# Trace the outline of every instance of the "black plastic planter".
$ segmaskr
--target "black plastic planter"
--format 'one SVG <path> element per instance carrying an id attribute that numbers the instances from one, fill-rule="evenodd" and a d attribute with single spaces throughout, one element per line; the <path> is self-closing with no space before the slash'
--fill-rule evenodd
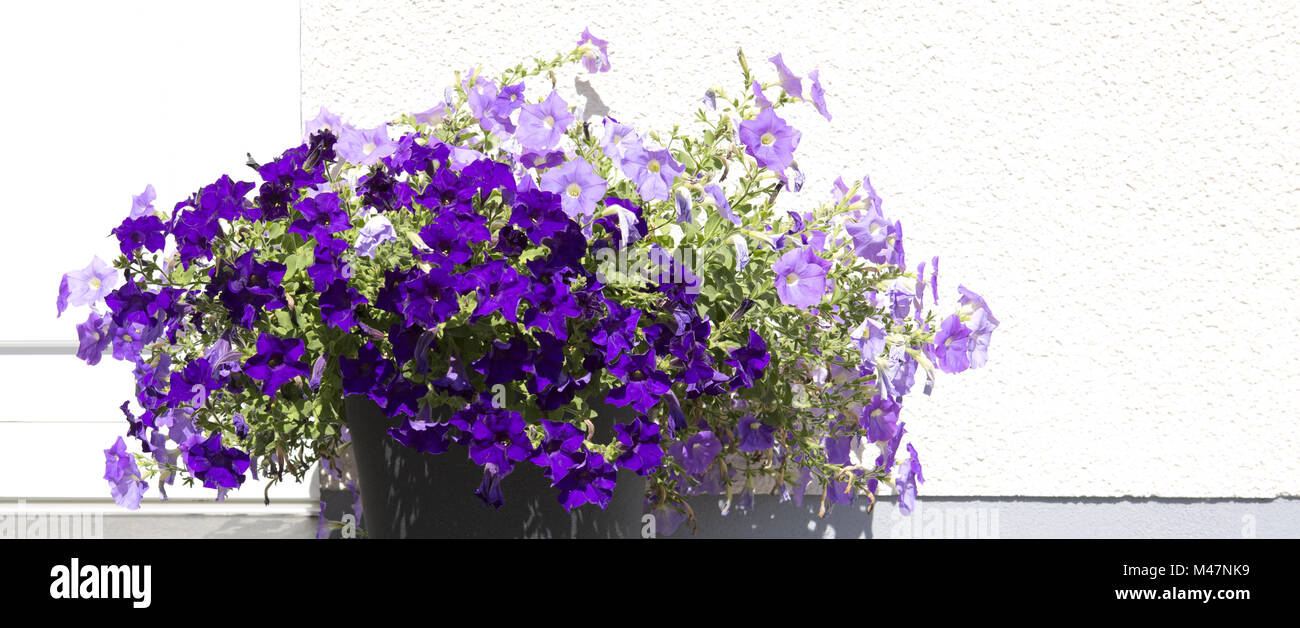
<path id="1" fill-rule="evenodd" d="M 632 472 L 620 470 L 613 498 L 604 511 L 591 504 L 567 512 L 557 499 L 557 493 L 539 467 L 527 462 L 520 464 L 500 483 L 506 503 L 498 510 L 487 506 L 473 494 L 483 480 L 482 468 L 468 460 L 462 447 L 440 455 L 424 454 L 401 445 L 385 432 L 396 424 L 370 399 L 352 394 L 345 401 L 363 508 L 363 527 L 370 538 L 638 538 L 642 528 L 644 481 Z M 597 424 L 597 440 L 608 441 L 612 436 L 612 422 L 625 420 L 618 409 L 610 409 Z"/>

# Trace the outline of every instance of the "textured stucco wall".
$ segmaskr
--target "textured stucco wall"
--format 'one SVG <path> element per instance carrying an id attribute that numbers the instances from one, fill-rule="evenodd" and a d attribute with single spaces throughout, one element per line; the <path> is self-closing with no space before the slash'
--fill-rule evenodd
<path id="1" fill-rule="evenodd" d="M 890 216 L 902 219 L 912 260 L 941 256 L 941 297 L 954 303 L 958 281 L 985 294 L 1001 321 L 986 369 L 940 379 L 933 398 L 915 398 L 905 416 L 926 467 L 927 495 L 1263 497 L 1300 494 L 1300 299 L 1300 211 L 1299 12 L 1291 2 L 1040 2 L 870 3 L 847 0 L 816 2 L 369 2 L 302 1 L 302 109 L 310 117 L 322 104 L 360 124 L 435 105 L 453 72 L 479 62 L 492 73 L 521 58 L 569 48 L 585 25 L 611 42 L 612 73 L 561 78 L 561 95 L 593 112 L 599 100 L 624 122 L 659 129 L 688 118 L 706 87 L 739 88 L 733 51 L 743 45 L 755 69 L 772 72 L 761 60 L 780 51 L 796 73 L 819 67 L 836 123 L 828 124 L 808 108 L 789 117 L 805 134 L 797 157 L 810 178 L 803 194 L 783 197 L 792 206 L 820 201 L 834 178 L 870 174 Z"/>

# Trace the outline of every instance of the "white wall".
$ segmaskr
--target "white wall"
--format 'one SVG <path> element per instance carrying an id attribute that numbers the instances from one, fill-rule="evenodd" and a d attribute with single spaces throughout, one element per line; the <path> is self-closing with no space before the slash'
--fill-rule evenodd
<path id="1" fill-rule="evenodd" d="M 224 172 L 241 173 L 244 152 L 267 156 L 297 139 L 301 115 L 323 104 L 367 125 L 436 103 L 453 71 L 480 62 L 489 69 L 570 46 L 585 25 L 612 42 L 613 73 L 582 77 L 618 118 L 658 129 L 689 115 L 706 86 L 735 87 L 734 48 L 743 45 L 755 68 L 779 51 L 798 73 L 820 66 L 835 124 L 829 125 L 808 110 L 791 117 L 804 133 L 800 156 L 810 183 L 797 202 L 815 202 L 836 176 L 871 175 L 891 215 L 903 219 L 913 259 L 941 255 L 941 289 L 951 302 L 958 281 L 985 293 L 1001 320 L 987 369 L 941 379 L 933 398 L 913 400 L 906 417 L 926 465 L 927 495 L 1268 497 L 1300 494 L 1300 413 L 1295 409 L 1300 382 L 1300 194 L 1298 72 L 1300 17 L 1291 3 L 976 1 L 915 6 L 850 1 L 671 3 L 330 2 L 303 0 L 300 56 L 298 2 L 98 3 L 61 1 L 12 5 L 0 26 L 6 150 L 0 153 L 10 227 L 0 255 L 0 395 L 0 499 L 106 500 L 100 451 L 125 427 L 115 408 L 130 392 L 130 376 L 116 363 L 88 368 L 70 356 L 75 318 L 53 319 L 58 275 L 115 251 L 106 234 L 129 209 L 130 196 L 152 182 L 167 205 Z M 283 503 L 309 504 L 310 488 L 289 486 L 271 493 Z M 252 486 L 239 495 L 254 502 L 217 508 L 253 508 L 261 492 Z M 569 102 L 583 102 L 570 79 L 560 86 Z"/>
<path id="2" fill-rule="evenodd" d="M 310 116 L 322 105 L 366 125 L 434 105 L 454 72 L 479 62 L 494 72 L 524 57 L 568 49 L 585 26 L 611 42 L 612 73 L 583 77 L 618 119 L 654 129 L 688 119 L 705 89 L 714 84 L 736 89 L 734 50 L 742 45 L 755 68 L 771 72 L 762 60 L 780 51 L 797 73 L 819 67 L 835 122 L 830 126 L 809 109 L 791 117 L 804 134 L 798 157 L 810 179 L 799 203 L 818 202 L 835 177 L 870 174 L 891 216 L 902 219 L 912 259 L 941 255 L 941 296 L 954 303 L 958 281 L 984 294 L 1001 320 L 987 369 L 941 378 L 932 399 L 913 400 L 905 416 L 926 467 L 926 495 L 1267 497 L 1300 494 L 1300 260 L 1300 129 L 1300 16 L 1293 2 L 1038 2 L 1030 0 L 931 3 L 840 0 L 809 2 L 376 2 L 303 0 L 302 108 Z M 560 88 L 571 103 L 584 102 L 567 76 Z"/>
<path id="3" fill-rule="evenodd" d="M 61 274 L 84 267 L 95 253 L 108 261 L 118 252 L 108 233 L 129 213 L 131 197 L 152 182 L 158 193 L 157 207 L 167 208 L 225 172 L 245 178 L 256 175 L 244 165 L 246 151 L 267 159 L 299 138 L 298 3 L 287 0 L 208 3 L 144 2 L 105 3 L 60 1 L 9 4 L 0 23 L 0 82 L 6 91 L 0 109 L 5 128 L 0 164 L 5 186 L 7 227 L 0 260 L 0 397 L 0 508 L 12 507 L 20 497 L 32 505 L 53 500 L 122 514 L 109 500 L 102 453 L 127 426 L 117 406 L 135 394 L 129 368 L 109 358 L 92 368 L 73 357 L 76 346 L 75 324 L 85 319 L 86 308 L 75 308 L 56 320 L 55 298 Z M 212 504 L 213 490 L 174 488 L 170 504 L 159 504 L 153 487 L 138 514 L 198 512 L 270 514 L 307 513 L 315 507 L 311 484 L 276 486 L 271 509 L 262 507 L 262 485 L 251 482 L 224 504 Z"/>

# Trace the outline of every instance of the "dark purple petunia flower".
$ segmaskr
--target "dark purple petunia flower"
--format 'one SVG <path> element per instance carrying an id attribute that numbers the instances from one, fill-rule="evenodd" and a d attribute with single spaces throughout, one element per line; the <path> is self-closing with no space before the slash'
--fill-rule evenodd
<path id="1" fill-rule="evenodd" d="M 667 374 L 657 369 L 655 353 L 651 350 L 638 354 L 625 354 L 609 367 L 610 372 L 621 380 L 622 384 L 611 389 L 606 398 L 606 402 L 619 407 L 630 406 L 643 415 L 657 404 L 661 396 L 670 391 L 669 378 Z"/>
<path id="2" fill-rule="evenodd" d="M 544 475 L 554 481 L 563 476 L 573 466 L 581 462 L 581 453 L 585 448 L 585 433 L 572 424 L 562 421 L 543 420 L 542 425 L 545 433 L 545 437 L 528 460 L 545 470 Z"/>
<path id="3" fill-rule="evenodd" d="M 326 235 L 348 230 L 352 228 L 350 218 L 346 210 L 341 207 L 338 195 L 333 193 L 324 193 L 300 200 L 294 207 L 303 216 L 289 225 L 288 232 L 301 235 L 305 239 L 313 237 L 321 239 Z"/>
<path id="4" fill-rule="evenodd" d="M 421 453 L 438 454 L 446 452 L 452 443 L 448 433 L 451 428 L 450 424 L 406 417 L 400 426 L 388 429 L 387 433 L 400 443 Z"/>
<path id="5" fill-rule="evenodd" d="M 245 480 L 245 473 L 249 470 L 250 460 L 248 454 L 236 448 L 222 448 L 222 434 L 214 431 L 206 440 L 195 443 L 184 451 L 184 461 L 188 469 L 197 479 L 201 480 L 206 488 L 238 488 Z"/>
<path id="6" fill-rule="evenodd" d="M 604 361 L 610 362 L 616 359 L 625 352 L 630 352 L 637 342 L 637 327 L 642 311 L 634 307 L 626 307 L 609 299 L 605 304 L 609 315 L 600 318 L 595 329 L 590 333 L 590 339 L 593 344 L 603 349 Z"/>
<path id="7" fill-rule="evenodd" d="M 687 474 L 695 476 L 703 474 L 713 463 L 716 457 L 722 450 L 722 443 L 711 430 L 704 430 L 693 435 L 684 443 L 679 462 Z"/>
<path id="8" fill-rule="evenodd" d="M 770 356 L 765 340 L 750 328 L 748 343 L 731 351 L 730 359 L 725 362 L 734 367 L 735 371 L 730 384 L 732 390 L 752 387 L 754 383 L 761 378 L 770 360 Z"/>
<path id="9" fill-rule="evenodd" d="M 121 225 L 110 232 L 118 239 L 121 252 L 130 260 L 134 260 L 136 253 L 142 249 L 152 252 L 161 251 L 166 245 L 164 224 L 157 216 L 147 215 L 139 218 L 126 218 Z"/>
<path id="10" fill-rule="evenodd" d="M 739 449 L 744 452 L 755 453 L 768 450 L 774 447 L 774 437 L 775 427 L 766 425 L 753 417 L 745 417 L 740 420 L 739 427 Z"/>
<path id="11" fill-rule="evenodd" d="M 759 166 L 779 173 L 784 172 L 793 159 L 793 155 L 801 138 L 801 133 L 775 114 L 773 109 L 767 108 L 761 111 L 755 119 L 741 122 L 738 131 L 740 141 L 746 146 L 746 153 L 755 158 Z"/>
<path id="12" fill-rule="evenodd" d="M 322 320 L 331 326 L 349 333 L 356 326 L 355 307 L 370 302 L 353 288 L 344 279 L 333 283 L 319 295 L 319 304 Z"/>
<path id="13" fill-rule="evenodd" d="M 373 343 L 368 342 L 358 350 L 357 358 L 339 357 L 343 391 L 345 395 L 352 394 L 369 395 L 396 370 L 392 362 L 383 357 Z"/>
<path id="14" fill-rule="evenodd" d="M 543 280 L 533 284 L 531 293 L 526 295 L 529 305 L 522 319 L 527 328 L 533 328 L 548 332 L 562 340 L 568 340 L 567 320 L 582 315 L 582 310 L 573 297 L 566 282 L 559 275 L 552 275 L 548 281 Z"/>
<path id="15" fill-rule="evenodd" d="M 525 368 L 530 352 L 528 344 L 523 338 L 517 337 L 507 342 L 495 340 L 484 355 L 478 360 L 471 364 L 471 368 L 485 376 L 485 385 L 490 387 L 494 385 L 523 379 L 525 375 Z"/>
<path id="16" fill-rule="evenodd" d="M 556 480 L 554 486 L 559 490 L 558 501 L 568 510 L 588 503 L 598 505 L 603 511 L 610 502 L 617 479 L 617 469 L 596 452 L 583 451 L 580 463 L 570 467 L 564 475 Z"/>
<path id="17" fill-rule="evenodd" d="M 308 366 L 302 359 L 305 349 L 304 342 L 298 338 L 281 338 L 262 332 L 256 343 L 257 353 L 245 363 L 244 372 L 253 379 L 262 383 L 261 391 L 268 396 L 274 396 L 281 386 L 296 377 L 309 375 Z"/>
<path id="18" fill-rule="evenodd" d="M 483 479 L 479 487 L 473 493 L 482 500 L 485 505 L 495 508 L 500 508 L 505 502 L 503 493 L 501 489 L 501 481 L 505 474 L 502 474 L 494 463 L 487 463 L 483 465 L 484 473 Z"/>
<path id="19" fill-rule="evenodd" d="M 419 324 L 428 328 L 434 327 L 459 311 L 458 291 L 463 285 L 460 278 L 441 268 L 435 267 L 429 272 L 419 272 L 398 286 L 399 312 L 405 316 L 407 325 Z"/>
<path id="20" fill-rule="evenodd" d="M 525 432 L 526 424 L 519 413 L 490 407 L 489 403 L 481 400 L 456 414 L 452 424 L 467 425 L 469 458 L 479 465 L 493 464 L 505 474 L 509 474 L 515 463 L 531 458 L 534 450 Z"/>
<path id="21" fill-rule="evenodd" d="M 648 476 L 661 466 L 663 452 L 660 446 L 660 426 L 642 415 L 630 423 L 613 425 L 617 436 L 623 447 L 623 452 L 615 461 L 617 466 L 631 470 L 642 476 Z"/>
<path id="22" fill-rule="evenodd" d="M 205 358 L 200 357 L 193 360 L 182 370 L 170 373 L 170 386 L 168 398 L 168 402 L 174 407 L 187 404 L 197 408 L 203 406 L 211 394 L 218 390 L 220 386 L 213 375 L 213 370 L 209 361 Z"/>

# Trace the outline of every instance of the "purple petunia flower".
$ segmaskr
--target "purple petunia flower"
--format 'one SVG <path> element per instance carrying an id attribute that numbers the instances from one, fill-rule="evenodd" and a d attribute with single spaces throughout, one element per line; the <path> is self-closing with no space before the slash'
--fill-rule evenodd
<path id="1" fill-rule="evenodd" d="M 911 514 L 914 509 L 918 485 L 924 482 L 921 464 L 915 448 L 910 443 L 906 446 L 911 457 L 900 464 L 895 484 L 898 494 L 898 504 L 900 512 L 905 515 Z"/>
<path id="2" fill-rule="evenodd" d="M 437 423 L 430 421 L 405 417 L 401 426 L 387 429 L 387 433 L 400 443 L 421 453 L 438 454 L 446 452 L 452 443 L 448 433 L 451 426 L 445 423 Z"/>
<path id="3" fill-rule="evenodd" d="M 574 120 L 574 116 L 567 110 L 567 103 L 553 90 L 542 103 L 523 105 L 519 115 L 519 121 L 515 136 L 522 146 L 529 151 L 540 152 L 549 151 L 557 147 Z"/>
<path id="4" fill-rule="evenodd" d="M 304 139 L 309 138 L 322 130 L 330 130 L 336 137 L 340 137 L 346 132 L 352 130 L 352 127 L 344 123 L 339 116 L 331 113 L 326 108 L 321 106 L 316 117 L 310 120 L 306 121 L 304 131 Z"/>
<path id="5" fill-rule="evenodd" d="M 586 46 L 581 62 L 586 70 L 590 73 L 607 72 L 611 66 L 607 51 L 608 45 L 607 41 L 596 37 L 590 33 L 590 29 L 586 28 L 577 43 L 580 48 Z"/>
<path id="6" fill-rule="evenodd" d="M 772 109 L 763 109 L 755 119 L 741 122 L 739 130 L 739 138 L 746 148 L 746 152 L 756 160 L 759 166 L 779 173 L 784 172 L 793 159 L 793 154 L 797 147 L 802 134 L 775 114 Z"/>
<path id="7" fill-rule="evenodd" d="M 611 118 L 606 117 L 603 121 L 603 134 L 601 140 L 601 147 L 603 154 L 610 158 L 617 167 L 624 169 L 623 162 L 630 147 L 641 145 L 641 140 L 630 125 L 622 124 Z"/>
<path id="8" fill-rule="evenodd" d="M 111 495 L 118 505 L 132 510 L 138 509 L 144 493 L 148 488 L 148 484 L 142 481 L 140 472 L 134 458 L 128 451 L 123 438 L 119 436 L 114 444 L 108 449 L 104 450 L 106 461 L 104 479 L 109 482 Z"/>
<path id="9" fill-rule="evenodd" d="M 937 366 L 946 373 L 958 373 L 966 370 L 970 365 L 968 353 L 968 341 L 971 331 L 962 322 L 959 314 L 952 314 L 943 321 L 934 341 L 934 350 Z"/>
<path id="10" fill-rule="evenodd" d="M 775 427 L 767 425 L 753 417 L 745 417 L 740 420 L 738 428 L 740 441 L 738 446 L 741 451 L 755 453 L 768 450 L 774 447 L 774 437 Z"/>
<path id="11" fill-rule="evenodd" d="M 112 341 L 111 321 L 109 317 L 102 316 L 96 312 L 91 311 L 86 321 L 76 326 L 79 339 L 79 346 L 76 354 L 78 358 L 93 366 L 99 362 L 104 351 Z"/>
<path id="12" fill-rule="evenodd" d="M 770 360 L 770 356 L 765 340 L 754 330 L 750 328 L 747 344 L 732 350 L 726 363 L 736 369 L 730 384 L 732 390 L 752 387 L 755 382 L 761 378 Z"/>
<path id="13" fill-rule="evenodd" d="M 721 186 L 715 183 L 705 186 L 704 191 L 711 197 L 721 216 L 739 227 L 742 224 L 741 220 L 734 214 L 731 207 Z"/>
<path id="14" fill-rule="evenodd" d="M 803 99 L 802 78 L 794 74 L 786 65 L 781 54 L 777 54 L 768 60 L 774 64 L 778 72 L 780 85 L 785 93 L 795 98 Z"/>
<path id="15" fill-rule="evenodd" d="M 881 264 L 901 262 L 901 227 L 898 222 L 891 223 L 885 219 L 878 209 L 872 208 L 861 219 L 845 222 L 845 228 L 853 240 L 855 253 L 860 257 L 871 262 Z"/>
<path id="16" fill-rule="evenodd" d="M 654 200 L 666 201 L 670 198 L 669 190 L 677 177 L 684 173 L 684 168 L 672 156 L 668 150 L 649 150 L 639 143 L 626 148 L 622 169 L 627 177 L 637 184 L 639 193 L 643 200 L 649 201 Z"/>
<path id="17" fill-rule="evenodd" d="M 147 215 L 139 218 L 128 218 L 122 222 L 120 226 L 112 230 L 112 234 L 116 236 L 119 241 L 121 251 L 129 260 L 134 260 L 136 252 L 142 249 L 153 252 L 161 251 L 165 245 L 165 227 L 163 223 L 157 216 Z"/>
<path id="18" fill-rule="evenodd" d="M 886 396 L 878 395 L 863 410 L 858 424 L 868 431 L 867 439 L 871 442 L 883 442 L 892 439 L 897 432 L 901 405 Z"/>
<path id="19" fill-rule="evenodd" d="M 615 461 L 617 466 L 631 470 L 642 476 L 648 476 L 660 467 L 663 454 L 660 444 L 660 426 L 644 417 L 637 417 L 632 423 L 615 424 L 614 428 L 618 439 L 623 447 L 623 452 Z"/>
<path id="20" fill-rule="evenodd" d="M 250 465 L 249 454 L 238 449 L 222 447 L 222 434 L 214 431 L 206 440 L 195 443 L 184 451 L 184 461 L 190 472 L 208 488 L 228 489 L 237 488 L 245 481 L 245 475 Z"/>
<path id="21" fill-rule="evenodd" d="M 302 360 L 305 349 L 304 341 L 299 338 L 281 338 L 265 333 L 261 333 L 256 343 L 257 353 L 245 363 L 244 372 L 250 377 L 262 383 L 262 392 L 273 397 L 281 386 L 296 377 L 309 375 L 308 365 Z"/>
<path id="22" fill-rule="evenodd" d="M 121 278 L 119 272 L 96 256 L 86 268 L 65 274 L 60 292 L 63 293 L 62 285 L 66 284 L 66 300 L 60 299 L 59 315 L 68 305 L 75 306 L 92 305 L 102 299 L 121 282 Z"/>
<path id="23" fill-rule="evenodd" d="M 475 404 L 457 414 L 453 421 L 466 426 L 469 435 L 468 450 L 470 459 L 480 466 L 490 463 L 496 465 L 503 475 L 510 473 L 515 463 L 526 460 L 533 454 L 533 447 L 525 431 L 526 425 L 519 413 L 505 410 L 486 407 L 482 404 Z M 471 415 L 474 421 L 468 420 Z"/>
<path id="24" fill-rule="evenodd" d="M 687 474 L 697 476 L 708 470 L 722 449 L 722 442 L 709 430 L 704 430 L 693 435 L 685 442 L 682 454 L 682 458 L 679 462 Z"/>
<path id="25" fill-rule="evenodd" d="M 352 163 L 367 166 L 375 165 L 382 159 L 391 155 L 396 151 L 397 144 L 388 137 L 387 123 L 371 129 L 360 129 L 346 128 L 341 133 L 335 147 L 338 157 Z"/>
<path id="26" fill-rule="evenodd" d="M 804 309 L 817 305 L 821 301 L 827 290 L 827 282 L 826 275 L 830 268 L 830 262 L 818 256 L 810 248 L 793 249 L 784 254 L 772 268 L 776 276 L 775 283 L 776 290 L 782 303 Z"/>
<path id="27" fill-rule="evenodd" d="M 373 257 L 379 245 L 397 240 L 394 228 L 390 220 L 381 214 L 370 218 L 358 232 L 354 248 L 359 257 Z"/>
<path id="28" fill-rule="evenodd" d="M 344 280 L 339 280 L 332 283 L 325 290 L 320 293 L 319 306 L 322 320 L 331 326 L 346 332 L 350 332 L 357 322 L 355 315 L 355 308 L 362 304 L 370 302 Z"/>
<path id="29" fill-rule="evenodd" d="M 760 110 L 764 110 L 772 108 L 772 104 L 763 92 L 761 84 L 756 79 L 752 83 L 751 88 L 757 104 Z"/>
<path id="30" fill-rule="evenodd" d="M 611 405 L 622 407 L 632 406 L 637 412 L 646 413 L 658 403 L 660 397 L 670 390 L 668 374 L 656 369 L 655 355 L 652 349 L 639 354 L 624 353 L 609 369 L 610 373 L 619 378 L 622 384 L 611 389 L 606 399 Z"/>
<path id="31" fill-rule="evenodd" d="M 810 90 L 811 99 L 818 112 L 830 122 L 833 116 L 828 112 L 825 100 L 825 93 L 819 78 L 819 70 L 813 70 L 808 76 L 812 83 Z"/>
<path id="32" fill-rule="evenodd" d="M 561 199 L 561 207 L 565 214 L 576 221 L 590 220 L 594 215 L 596 205 L 604 196 L 607 186 L 606 181 L 599 176 L 585 159 L 578 157 L 558 168 L 554 168 L 541 175 L 540 189 L 559 195 Z"/>
<path id="33" fill-rule="evenodd" d="M 129 214 L 129 218 L 138 218 L 149 215 L 154 215 L 155 210 L 153 204 L 156 199 L 156 193 L 152 184 L 147 184 L 145 190 L 139 195 L 132 196 L 132 207 Z"/>
<path id="34" fill-rule="evenodd" d="M 580 454 L 581 462 L 571 467 L 553 483 L 555 488 L 559 489 L 558 500 L 568 510 L 588 503 L 598 505 L 603 511 L 612 499 L 617 477 L 617 469 L 596 452 L 585 451 Z"/>

